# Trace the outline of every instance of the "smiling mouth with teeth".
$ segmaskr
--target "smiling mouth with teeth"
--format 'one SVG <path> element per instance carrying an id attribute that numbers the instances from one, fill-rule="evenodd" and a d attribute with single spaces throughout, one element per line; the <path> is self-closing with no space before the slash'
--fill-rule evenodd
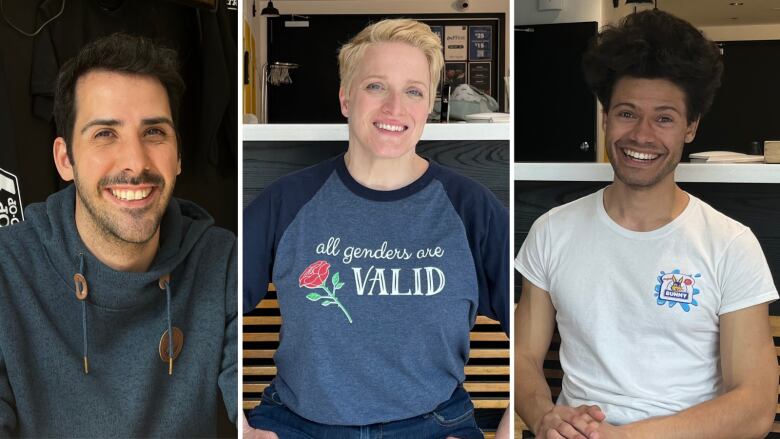
<path id="1" fill-rule="evenodd" d="M 383 123 L 382 123 L 377 122 L 373 125 L 378 128 L 386 131 L 397 132 L 405 131 L 408 127 L 401 125 L 394 125 Z"/>
<path id="2" fill-rule="evenodd" d="M 143 188 L 145 189 L 131 190 L 124 190 L 110 189 L 111 194 L 118 199 L 126 201 L 133 201 L 145 199 L 152 192 L 152 188 Z"/>
<path id="3" fill-rule="evenodd" d="M 650 161 L 656 159 L 659 155 L 657 154 L 643 153 L 627 149 L 624 149 L 623 152 L 626 156 L 637 160 L 646 161 Z"/>

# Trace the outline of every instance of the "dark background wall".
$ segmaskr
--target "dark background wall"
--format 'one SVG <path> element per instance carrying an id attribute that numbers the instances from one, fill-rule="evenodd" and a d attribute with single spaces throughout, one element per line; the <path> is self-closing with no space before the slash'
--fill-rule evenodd
<path id="1" fill-rule="evenodd" d="M 120 31 L 148 36 L 177 49 L 187 89 L 182 106 L 180 126 L 183 172 L 177 181 L 175 196 L 192 200 L 206 208 L 220 226 L 237 232 L 237 147 L 236 42 L 237 12 L 226 7 L 225 1 L 219 1 L 217 12 L 169 1 L 155 0 L 67 0 L 65 12 L 49 24 L 35 37 L 25 36 L 10 27 L 5 20 L 0 20 L 0 126 L 3 130 L 0 140 L 0 167 L 17 175 L 23 204 L 44 201 L 47 196 L 64 186 L 53 165 L 52 152 L 55 129 L 53 121 L 41 116 L 40 100 L 35 106 L 39 114 L 34 114 L 32 78 L 39 83 L 37 90 L 52 88 L 57 69 L 85 43 L 102 35 Z M 61 0 L 7 1 L 3 2 L 5 18 L 28 33 L 59 12 Z M 53 72 L 42 75 L 41 53 L 49 48 L 52 52 L 49 58 Z"/>

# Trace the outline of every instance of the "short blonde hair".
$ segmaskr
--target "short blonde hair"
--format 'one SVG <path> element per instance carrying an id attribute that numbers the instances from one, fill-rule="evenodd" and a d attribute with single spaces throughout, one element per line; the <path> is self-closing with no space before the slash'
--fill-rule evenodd
<path id="1" fill-rule="evenodd" d="M 428 61 L 430 76 L 430 104 L 432 108 L 436 95 L 436 88 L 439 82 L 444 63 L 441 40 L 426 24 L 410 19 L 386 19 L 370 25 L 365 28 L 348 42 L 341 47 L 338 56 L 340 82 L 345 94 L 348 98 L 351 84 L 354 74 L 368 46 L 374 43 L 393 42 L 405 43 L 421 50 Z"/>

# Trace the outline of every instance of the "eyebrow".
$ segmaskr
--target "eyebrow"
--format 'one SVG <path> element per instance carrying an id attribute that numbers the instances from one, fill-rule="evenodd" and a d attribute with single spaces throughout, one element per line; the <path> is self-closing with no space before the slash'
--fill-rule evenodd
<path id="1" fill-rule="evenodd" d="M 124 124 L 118 120 L 114 119 L 95 119 L 86 123 L 79 133 L 84 134 L 90 127 L 97 126 L 120 126 Z"/>
<path id="2" fill-rule="evenodd" d="M 652 109 L 655 111 L 673 111 L 679 114 L 683 114 L 680 110 L 673 106 L 669 105 L 661 105 Z M 626 102 L 622 102 L 616 104 L 612 106 L 613 109 L 622 106 L 628 107 L 632 109 L 637 109 L 636 105 Z"/>
<path id="3" fill-rule="evenodd" d="M 96 126 L 121 126 L 125 124 L 121 121 L 116 119 L 95 119 L 86 123 L 80 132 L 83 134 L 91 127 Z M 173 128 L 174 125 L 171 119 L 167 117 L 162 116 L 160 117 L 155 117 L 142 119 L 141 124 L 144 126 L 148 126 L 162 124 L 166 124 Z"/>
<path id="4" fill-rule="evenodd" d="M 370 75 L 363 79 L 363 81 L 374 79 L 378 79 L 387 80 L 387 76 L 385 75 Z M 426 89 L 429 85 L 429 84 L 425 82 L 416 80 L 411 80 L 406 82 L 413 84 L 419 84 L 426 87 Z"/>

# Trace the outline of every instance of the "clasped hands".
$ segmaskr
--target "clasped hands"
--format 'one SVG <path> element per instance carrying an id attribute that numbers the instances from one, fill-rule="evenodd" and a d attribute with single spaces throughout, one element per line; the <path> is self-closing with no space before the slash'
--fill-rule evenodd
<path id="1" fill-rule="evenodd" d="M 617 438 L 624 439 L 629 436 L 618 427 L 606 422 L 606 415 L 597 405 L 583 405 L 575 407 L 556 405 L 545 414 L 539 422 L 535 430 L 537 439 L 610 439 Z"/>

